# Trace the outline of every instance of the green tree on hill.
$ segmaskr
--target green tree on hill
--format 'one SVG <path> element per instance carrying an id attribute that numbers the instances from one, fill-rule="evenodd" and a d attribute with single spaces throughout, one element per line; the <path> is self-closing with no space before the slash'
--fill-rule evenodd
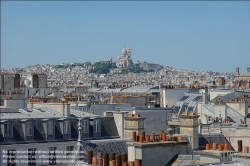
<path id="1" fill-rule="evenodd" d="M 110 69 L 115 68 L 116 68 L 116 64 L 115 63 L 105 62 L 98 62 L 94 63 L 91 70 L 90 69 L 90 73 L 102 74 L 106 74 L 110 72 Z"/>

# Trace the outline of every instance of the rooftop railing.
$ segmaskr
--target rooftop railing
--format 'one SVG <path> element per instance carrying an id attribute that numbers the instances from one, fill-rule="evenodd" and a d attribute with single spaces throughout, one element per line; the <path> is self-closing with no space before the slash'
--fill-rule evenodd
<path id="1" fill-rule="evenodd" d="M 179 117 L 178 114 L 174 113 L 167 113 L 167 120 L 170 121 L 179 121 Z"/>

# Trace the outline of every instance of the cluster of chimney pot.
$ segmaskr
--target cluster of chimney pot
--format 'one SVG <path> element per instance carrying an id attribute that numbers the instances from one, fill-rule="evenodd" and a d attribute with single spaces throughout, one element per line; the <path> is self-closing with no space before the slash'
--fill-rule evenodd
<path id="1" fill-rule="evenodd" d="M 128 161 L 128 157 L 127 154 L 117 155 L 114 153 L 107 153 L 97 152 L 97 156 L 93 156 L 93 151 L 88 151 L 88 165 L 105 166 L 142 166 L 142 160 L 140 159 L 136 159 L 133 161 Z"/>
<path id="2" fill-rule="evenodd" d="M 152 131 L 151 135 L 145 135 L 145 131 L 142 131 L 140 135 L 137 135 L 136 131 L 133 131 L 132 134 L 132 142 L 137 142 L 144 143 L 153 142 L 170 141 L 183 141 L 183 137 L 181 136 L 168 136 L 168 138 L 166 134 L 163 130 L 158 134 L 157 134 L 153 132 Z"/>
<path id="3" fill-rule="evenodd" d="M 212 150 L 217 150 L 218 148 L 218 151 L 229 151 L 229 143 L 222 144 L 218 144 L 214 143 L 212 145 Z M 242 151 L 242 146 L 243 148 L 242 144 L 242 140 L 238 140 L 238 153 L 241 153 Z M 249 148 L 248 146 L 244 146 L 244 150 L 243 153 L 249 153 Z M 211 144 L 206 144 L 206 150 L 211 150 Z"/>

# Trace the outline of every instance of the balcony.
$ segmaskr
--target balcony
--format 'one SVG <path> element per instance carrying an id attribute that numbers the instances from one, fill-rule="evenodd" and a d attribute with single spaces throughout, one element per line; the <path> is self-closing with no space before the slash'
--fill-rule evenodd
<path id="1" fill-rule="evenodd" d="M 167 113 L 167 124 L 170 125 L 174 125 L 174 126 L 178 125 L 179 127 L 180 123 L 178 114 L 174 113 Z"/>

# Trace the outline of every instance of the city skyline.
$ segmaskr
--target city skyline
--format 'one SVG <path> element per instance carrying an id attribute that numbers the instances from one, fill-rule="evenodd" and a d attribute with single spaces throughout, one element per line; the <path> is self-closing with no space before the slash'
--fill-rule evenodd
<path id="1" fill-rule="evenodd" d="M 170 66 L 181 69 L 202 71 L 211 70 L 221 72 L 234 72 L 235 67 L 240 67 L 242 73 L 249 66 L 250 56 L 249 57 L 250 49 L 250 2 L 165 2 L 161 1 L 153 2 L 148 1 L 142 2 L 110 2 L 37 2 L 11 2 L 3 1 L 1 6 L 2 10 L 1 17 L 1 68 L 7 69 L 11 68 L 22 67 L 37 64 L 48 64 L 55 65 L 61 63 L 79 62 L 80 63 L 88 61 L 95 62 L 104 60 L 108 60 L 111 55 L 115 62 L 123 47 L 131 46 L 131 56 L 134 62 L 138 60 L 153 63 L 158 63 L 164 66 Z"/>

